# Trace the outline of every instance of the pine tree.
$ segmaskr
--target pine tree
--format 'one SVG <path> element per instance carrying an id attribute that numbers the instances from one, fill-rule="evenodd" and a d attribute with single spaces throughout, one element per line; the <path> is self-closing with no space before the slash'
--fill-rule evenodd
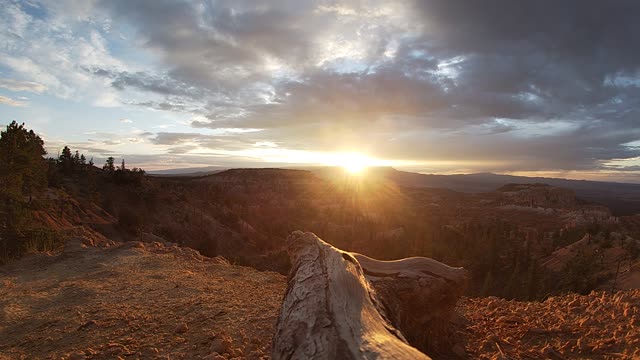
<path id="1" fill-rule="evenodd" d="M 75 175 L 80 171 L 82 167 L 81 166 L 80 154 L 78 150 L 76 150 L 73 157 L 72 162 L 72 173 Z"/>
<path id="2" fill-rule="evenodd" d="M 0 177 L 3 185 L 0 190 L 3 196 L 9 196 L 15 198 L 22 196 L 27 196 L 31 197 L 35 192 L 46 186 L 46 163 L 43 158 L 46 153 L 42 139 L 31 130 L 27 131 L 23 124 L 19 125 L 14 120 L 4 131 L 0 133 Z"/>
<path id="3" fill-rule="evenodd" d="M 72 160 L 72 156 L 71 149 L 67 146 L 66 145 L 63 149 L 62 153 L 60 156 L 60 160 L 63 161 L 70 161 Z"/>
<path id="4" fill-rule="evenodd" d="M 73 156 L 71 150 L 68 146 L 65 146 L 62 151 L 62 153 L 59 157 L 59 162 L 62 168 L 62 170 L 65 175 L 69 175 L 72 173 L 73 169 Z"/>
<path id="5" fill-rule="evenodd" d="M 47 164 L 43 157 L 46 153 L 42 139 L 31 130 L 27 130 L 23 125 L 13 121 L 4 131 L 0 132 L 0 185 L 0 235 L 0 260 L 18 252 L 21 246 L 21 232 L 27 222 L 29 212 L 25 200 L 25 196 L 31 201 L 33 195 L 45 188 L 47 184 Z"/>
<path id="6" fill-rule="evenodd" d="M 108 157 L 104 166 L 103 165 L 103 169 L 109 172 L 113 172 L 115 171 L 115 167 L 114 163 L 115 159 L 112 157 Z"/>

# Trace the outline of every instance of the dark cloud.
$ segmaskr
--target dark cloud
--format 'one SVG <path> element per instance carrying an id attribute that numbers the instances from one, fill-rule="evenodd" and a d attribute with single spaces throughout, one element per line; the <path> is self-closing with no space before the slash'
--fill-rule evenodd
<path id="1" fill-rule="evenodd" d="M 247 115 L 239 119 L 219 118 L 215 112 L 208 116 L 214 126 L 224 125 L 237 127 L 280 128 L 301 125 L 308 125 L 322 123 L 339 123 L 343 125 L 371 124 L 386 117 L 419 116 L 426 116 L 448 106 L 443 91 L 434 78 L 420 79 L 409 76 L 398 69 L 388 67 L 372 73 L 348 73 L 344 74 L 326 71 L 319 71 L 311 73 L 299 81 L 280 82 L 274 89 L 274 98 L 272 103 L 246 107 Z M 197 124 L 203 126 L 202 122 Z"/>
<path id="2" fill-rule="evenodd" d="M 196 114 L 202 113 L 204 111 L 197 105 L 190 104 L 183 102 L 187 99 L 178 98 L 174 97 L 172 98 L 168 98 L 167 101 L 143 101 L 139 102 L 133 101 L 126 103 L 129 105 L 144 107 L 149 109 L 165 111 L 180 112 L 184 112 Z"/>
<path id="3" fill-rule="evenodd" d="M 118 72 L 106 69 L 96 68 L 91 69 L 85 69 L 89 72 L 99 76 L 111 79 L 113 88 L 120 90 L 130 87 L 167 96 L 180 96 L 195 100 L 199 100 L 203 98 L 207 92 L 207 89 L 199 88 L 183 82 L 180 82 L 168 76 L 163 76 L 153 75 L 143 72 L 138 72 L 132 73 L 124 71 Z"/>
<path id="4" fill-rule="evenodd" d="M 583 62 L 587 67 L 578 71 L 592 74 L 585 77 L 594 77 L 593 70 L 600 68 L 605 74 L 610 69 L 634 70 L 637 66 L 637 59 L 640 54 L 637 35 L 640 27 L 636 19 L 640 9 L 640 4 L 632 0 L 616 0 L 608 2 L 593 0 L 568 0 L 560 2 L 549 0 L 515 2 L 507 0 L 488 0 L 469 2 L 457 0 L 420 0 L 416 3 L 426 27 L 425 38 L 437 42 L 436 49 L 448 54 L 473 53 L 506 53 L 528 49 L 535 59 L 543 60 L 545 56 L 552 64 L 566 60 Z"/>
<path id="5" fill-rule="evenodd" d="M 462 68 L 461 83 L 484 92 L 512 93 L 530 92 L 548 100 L 564 101 L 569 105 L 588 105 L 608 100 L 617 91 L 605 85 L 607 77 L 627 74 L 636 75 L 640 58 L 640 24 L 635 20 L 640 12 L 640 3 L 630 0 L 621 0 L 609 2 L 572 0 L 559 2 L 551 1 L 536 1 L 516 2 L 505 0 L 492 0 L 471 2 L 435 0 L 417 1 L 426 29 L 422 39 L 435 45 L 430 48 L 436 55 L 451 56 L 469 56 Z"/>
<path id="6" fill-rule="evenodd" d="M 151 139 L 151 142 L 158 145 L 175 145 L 183 143 L 186 141 L 197 141 L 208 137 L 198 133 L 177 133 L 161 132 L 157 133 L 155 137 Z"/>
<path id="7" fill-rule="evenodd" d="M 613 86 L 611 79 L 627 76 L 637 79 L 640 63 L 640 24 L 635 20 L 640 13 L 640 3 L 633 1 L 600 2 L 596 1 L 535 1 L 519 2 L 496 0 L 474 2 L 428 0 L 415 2 L 426 30 L 419 41 L 430 43 L 429 50 L 437 57 L 462 57 L 457 67 L 456 85 L 450 98 L 458 106 L 448 114 L 453 118 L 510 118 L 514 124 L 534 121 L 553 125 L 559 120 L 576 124 L 572 130 L 522 138 L 512 136 L 488 143 L 479 143 L 474 149 L 474 155 L 485 153 L 490 157 L 506 159 L 513 156 L 524 160 L 518 166 L 531 170 L 537 168 L 584 169 L 597 166 L 601 161 L 638 157 L 640 150 L 623 145 L 640 137 L 637 129 L 639 110 L 637 99 L 638 87 Z"/>

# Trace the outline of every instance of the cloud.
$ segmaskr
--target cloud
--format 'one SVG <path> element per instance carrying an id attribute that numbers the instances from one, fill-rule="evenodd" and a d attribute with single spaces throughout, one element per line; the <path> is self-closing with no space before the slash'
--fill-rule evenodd
<path id="1" fill-rule="evenodd" d="M 134 88 L 144 91 L 164 95 L 179 96 L 196 99 L 201 99 L 207 91 L 204 89 L 195 87 L 186 83 L 177 81 L 166 75 L 154 75 L 140 71 L 133 73 L 125 71 L 116 71 L 98 68 L 86 69 L 88 72 L 101 77 L 107 78 L 111 80 L 111 86 L 119 90 L 124 90 L 127 88 Z"/>
<path id="2" fill-rule="evenodd" d="M 327 65 L 354 56 L 367 60 L 384 49 L 390 38 L 402 35 L 392 31 L 403 26 L 403 20 L 394 15 L 395 8 L 385 9 L 390 5 L 378 6 L 372 11 L 367 4 L 347 6 L 354 15 L 342 16 L 340 11 L 314 4 L 288 0 L 271 2 L 237 1 L 219 1 L 214 4 L 164 1 L 139 1 L 134 4 L 126 1 L 111 1 L 102 3 L 116 19 L 136 26 L 142 42 L 149 48 L 160 53 L 168 69 L 163 79 L 152 80 L 140 74 L 133 77 L 121 74 L 114 84 L 125 86 L 140 86 L 159 93 L 172 93 L 188 88 L 190 93 L 199 90 L 217 101 L 228 101 L 243 105 L 263 102 L 263 95 L 279 79 L 297 75 L 319 64 Z M 166 83 L 179 85 L 166 87 Z"/>
<path id="3" fill-rule="evenodd" d="M 383 158 L 446 163 L 451 168 L 476 171 L 597 170 L 612 159 L 631 159 L 640 156 L 640 148 L 627 145 L 640 139 L 637 123 L 640 115 L 640 22 L 635 19 L 640 10 L 639 1 L 623 0 L 606 3 L 594 0 L 534 1 L 489 0 L 468 2 L 455 0 L 414 0 L 398 2 L 371 0 L 347 0 L 338 2 L 281 0 L 274 1 L 222 0 L 212 2 L 155 0 L 123 1 L 93 1 L 77 7 L 64 2 L 39 6 L 41 15 L 11 2 L 0 14 L 6 29 L 0 36 L 6 45 L 1 51 L 0 64 L 10 70 L 12 76 L 41 84 L 40 92 L 78 101 L 125 107 L 136 112 L 136 123 L 154 117 L 164 125 L 174 120 L 176 132 L 159 132 L 136 144 L 153 146 L 171 154 L 218 153 L 252 147 L 257 142 L 274 143 L 283 149 L 323 151 L 344 150 L 362 151 Z M 223 129 L 261 129 L 261 131 L 230 134 Z M 188 117 L 191 129 L 177 123 Z"/>
<path id="4" fill-rule="evenodd" d="M 152 110 L 169 111 L 176 112 L 185 112 L 197 114 L 201 111 L 197 108 L 191 105 L 184 103 L 183 99 L 177 98 L 170 98 L 165 101 L 150 101 L 136 102 L 134 101 L 126 103 L 129 105 L 139 106 Z"/>
<path id="5" fill-rule="evenodd" d="M 207 137 L 203 135 L 198 133 L 172 133 L 160 132 L 153 138 L 151 140 L 154 144 L 161 145 L 175 145 L 180 144 L 187 141 L 196 141 L 203 138 Z"/>
<path id="6" fill-rule="evenodd" d="M 15 100 L 11 98 L 3 96 L 0 95 L 0 104 L 9 105 L 7 106 L 21 107 L 26 106 L 27 103 L 23 101 Z"/>
<path id="7" fill-rule="evenodd" d="M 428 0 L 396 5 L 373 1 L 350 1 L 332 5 L 291 2 L 220 1 L 206 6 L 169 2 L 115 2 L 107 5 L 117 18 L 135 24 L 148 47 L 161 52 L 168 71 L 160 76 L 138 73 L 108 74 L 117 88 L 133 87 L 165 96 L 164 101 L 138 103 L 154 109 L 205 114 L 206 118 L 191 122 L 194 128 L 264 128 L 260 136 L 292 148 L 320 150 L 353 147 L 375 152 L 380 157 L 448 160 L 465 159 L 496 163 L 520 169 L 586 169 L 608 159 L 638 157 L 638 149 L 623 145 L 640 137 L 633 124 L 638 115 L 640 46 L 636 46 L 639 26 L 631 14 L 640 10 L 640 4 L 626 0 L 607 5 L 595 1 L 558 3 L 547 1 L 516 4 L 508 0 L 467 3 L 456 1 Z M 195 139 L 175 138 L 178 143 Z M 167 141 L 160 135 L 155 141 Z"/>
<path id="8" fill-rule="evenodd" d="M 4 88 L 15 92 L 22 91 L 37 93 L 41 93 L 46 90 L 46 86 L 35 82 L 27 81 L 23 81 L 12 79 L 0 79 L 0 88 Z"/>
<path id="9" fill-rule="evenodd" d="M 118 90 L 106 88 L 104 79 L 87 75 L 83 68 L 100 66 L 125 70 L 128 66 L 110 54 L 106 39 L 100 31 L 87 25 L 91 21 L 100 18 L 99 14 L 88 15 L 94 7 L 90 0 L 81 5 L 74 2 L 64 1 L 47 4 L 3 1 L 0 19 L 4 29 L 0 33 L 0 67 L 13 78 L 18 78 L 22 80 L 2 79 L 0 85 L 13 91 L 28 91 L 50 95 L 63 99 L 72 99 L 88 103 L 112 106 L 118 101 L 113 98 L 118 94 Z"/>
<path id="10" fill-rule="evenodd" d="M 209 154 L 219 153 L 235 150 L 241 150 L 253 145 L 256 142 L 240 133 L 229 132 L 218 135 L 206 135 L 198 133 L 180 133 L 160 132 L 150 139 L 151 143 L 158 145 L 167 146 L 173 154 L 180 152 L 184 152 L 198 150 L 206 150 Z"/>
<path id="11" fill-rule="evenodd" d="M 125 124 L 129 124 L 133 123 L 133 121 L 127 118 L 123 118 L 119 120 L 121 124 L 122 123 Z"/>

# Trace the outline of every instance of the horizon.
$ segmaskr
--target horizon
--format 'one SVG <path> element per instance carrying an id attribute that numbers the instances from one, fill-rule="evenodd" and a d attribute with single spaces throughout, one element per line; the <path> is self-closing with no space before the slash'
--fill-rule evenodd
<path id="1" fill-rule="evenodd" d="M 637 37 L 640 3 L 623 0 L 604 5 L 597 1 L 531 2 L 491 1 L 491 6 L 437 0 L 398 2 L 368 1 L 328 3 L 323 2 L 183 1 L 116 1 L 62 2 L 1 0 L 0 18 L 6 27 L 0 34 L 0 127 L 14 120 L 41 134 L 52 157 L 66 145 L 102 163 L 110 155 L 151 172 L 169 169 L 206 167 L 235 168 L 323 166 L 366 167 L 389 166 L 402 171 L 440 175 L 484 173 L 640 184 L 640 54 Z"/>
<path id="2" fill-rule="evenodd" d="M 175 175 L 185 175 L 202 173 L 206 173 L 218 170 L 222 172 L 229 170 L 260 170 L 265 169 L 288 170 L 313 171 L 319 169 L 339 169 L 349 174 L 349 170 L 340 165 L 317 165 L 295 166 L 281 166 L 245 167 L 219 167 L 215 166 L 199 167 L 173 168 L 157 170 L 150 170 L 146 172 L 151 175 L 164 175 L 168 176 Z M 366 177 L 368 171 L 378 169 L 391 169 L 397 171 L 429 176 L 462 176 L 483 175 L 506 176 L 547 179 L 573 181 L 585 181 L 631 185 L 640 185 L 640 182 L 628 181 L 627 182 L 608 179 L 586 179 L 566 177 L 536 175 L 518 174 L 487 172 L 457 173 L 434 173 L 416 172 L 399 169 L 393 166 L 373 166 L 363 169 L 361 174 L 357 175 Z"/>

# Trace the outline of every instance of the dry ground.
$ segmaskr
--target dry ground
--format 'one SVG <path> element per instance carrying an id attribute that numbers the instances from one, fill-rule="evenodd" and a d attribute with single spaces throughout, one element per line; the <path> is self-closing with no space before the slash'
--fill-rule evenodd
<path id="1" fill-rule="evenodd" d="M 196 251 L 167 244 L 134 242 L 122 244 L 104 243 L 95 247 L 86 239 L 77 238 L 68 242 L 64 252 L 57 254 L 34 254 L 0 269 L 0 359 L 211 359 L 230 358 L 267 359 L 278 311 L 286 286 L 286 278 L 279 274 L 230 265 L 223 259 L 202 257 Z M 551 298 L 541 303 L 508 301 L 496 298 L 462 298 L 456 310 L 467 320 L 460 325 L 466 341 L 466 354 L 469 359 L 569 359 L 640 358 L 640 289 L 611 294 L 600 292 L 585 296 L 571 295 Z"/>
<path id="2" fill-rule="evenodd" d="M 84 247 L 76 240 L 69 243 L 62 255 L 36 254 L 0 269 L 0 359 L 118 359 L 191 359 L 205 357 L 215 350 L 236 357 L 258 359 L 268 354 L 278 308 L 285 289 L 285 280 L 282 275 L 229 265 L 219 259 L 204 258 L 192 250 L 155 244 L 129 243 L 104 249 L 97 247 Z"/>
<path id="3" fill-rule="evenodd" d="M 508 301 L 494 297 L 463 299 L 458 303 L 458 310 L 463 313 L 469 322 L 465 331 L 468 353 L 471 358 L 486 359 L 640 359 L 640 290 L 629 290 L 610 294 L 606 292 L 594 292 L 584 296 L 572 294 L 550 298 L 543 302 L 524 302 Z"/>

